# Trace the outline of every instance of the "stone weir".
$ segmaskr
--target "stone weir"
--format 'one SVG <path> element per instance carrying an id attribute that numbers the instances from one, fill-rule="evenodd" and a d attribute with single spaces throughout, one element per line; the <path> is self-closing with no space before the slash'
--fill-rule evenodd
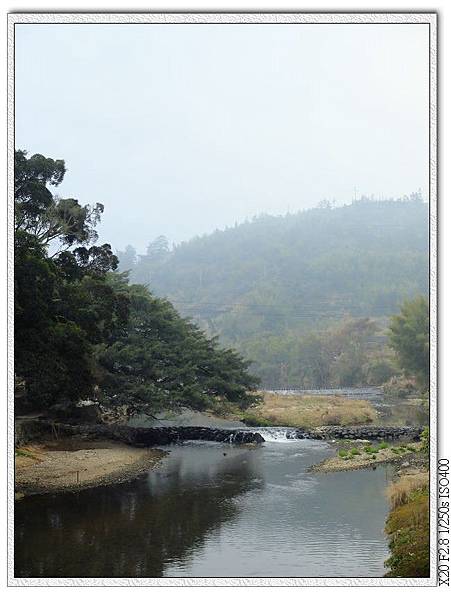
<path id="1" fill-rule="evenodd" d="M 294 436 L 298 439 L 307 439 L 328 440 L 332 439 L 369 440 L 393 440 L 400 439 L 419 440 L 423 427 L 411 426 L 324 426 L 309 430 L 297 429 Z"/>
<path id="2" fill-rule="evenodd" d="M 130 445 L 141 447 L 164 445 L 191 440 L 226 442 L 235 444 L 254 443 L 263 443 L 264 439 L 261 434 L 255 431 L 217 429 L 206 427 L 157 427 L 145 428 L 120 425 L 88 424 L 76 424 L 60 423 L 47 420 L 34 420 L 28 429 L 24 422 L 19 435 L 16 429 L 16 446 L 43 437 L 51 437 L 55 438 L 78 435 L 93 439 L 109 439 L 126 443 Z"/>

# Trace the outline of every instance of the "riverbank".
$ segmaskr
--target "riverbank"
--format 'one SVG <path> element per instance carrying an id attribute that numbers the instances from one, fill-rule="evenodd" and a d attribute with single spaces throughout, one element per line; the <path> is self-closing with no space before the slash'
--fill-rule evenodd
<path id="1" fill-rule="evenodd" d="M 42 493 L 55 493 L 77 490 L 127 481 L 156 466 L 166 453 L 157 449 L 133 447 L 122 443 L 108 440 L 87 440 L 77 436 L 48 442 L 32 444 L 16 448 L 15 457 L 15 490 L 17 499 L 29 494 Z"/>
<path id="2" fill-rule="evenodd" d="M 326 473 L 371 468 L 377 465 L 385 463 L 399 463 L 405 467 L 417 465 L 424 462 L 424 455 L 420 452 L 422 445 L 421 441 L 404 445 L 395 446 L 377 445 L 373 446 L 365 444 L 349 444 L 345 447 L 341 447 L 336 455 L 326 459 L 315 465 L 310 468 L 310 472 L 317 473 Z"/>
<path id="3" fill-rule="evenodd" d="M 430 553 L 429 526 L 429 471 L 424 469 L 405 469 L 398 473 L 398 478 L 388 487 L 387 494 L 390 504 L 390 512 L 387 518 L 385 531 L 389 538 L 390 557 L 384 564 L 389 570 L 384 577 L 429 577 L 430 573 L 429 557 Z"/>

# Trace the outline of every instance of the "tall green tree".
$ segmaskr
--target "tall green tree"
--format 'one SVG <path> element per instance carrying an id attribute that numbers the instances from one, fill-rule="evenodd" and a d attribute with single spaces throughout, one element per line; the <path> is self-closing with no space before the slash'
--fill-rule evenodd
<path id="1" fill-rule="evenodd" d="M 81 206 L 77 200 L 58 198 L 48 187 L 60 185 L 65 173 L 65 162 L 37 155 L 27 158 L 26 152 L 18 150 L 15 157 L 15 197 L 16 219 L 15 246 L 15 373 L 24 382 L 27 397 L 34 408 L 46 408 L 61 402 L 75 403 L 83 398 L 96 398 L 112 404 L 126 404 L 139 411 L 182 406 L 201 409 L 226 401 L 244 407 L 255 401 L 256 378 L 248 374 L 247 364 L 236 351 L 221 348 L 216 339 L 208 338 L 194 323 L 180 317 L 169 301 L 156 298 L 142 285 L 129 286 L 126 273 L 115 274 L 119 262 L 109 244 L 91 245 L 97 238 L 96 227 L 104 206 Z M 159 237 L 155 242 L 149 259 L 159 261 L 167 252 L 167 240 Z"/>
<path id="2" fill-rule="evenodd" d="M 257 401 L 254 395 L 258 380 L 247 372 L 248 363 L 235 351 L 221 348 L 216 339 L 209 339 L 194 323 L 180 317 L 169 302 L 155 297 L 142 285 L 127 286 L 126 274 L 110 274 L 109 279 L 115 289 L 127 294 L 130 300 L 130 316 L 127 335 L 98 348 L 98 359 L 102 374 L 100 385 L 107 400 L 112 403 L 127 404 L 137 412 L 165 408 L 189 407 L 199 410 L 216 407 L 220 401 L 226 401 L 244 408 Z"/>
<path id="3" fill-rule="evenodd" d="M 419 385 L 426 390 L 429 380 L 429 306 L 426 297 L 418 296 L 412 300 L 404 302 L 398 315 L 392 316 L 390 327 L 390 343 L 396 353 L 399 364 L 406 374 L 415 377 Z"/>
<path id="4" fill-rule="evenodd" d="M 52 194 L 48 186 L 58 186 L 62 181 L 66 170 L 64 162 L 37 155 L 28 158 L 25 151 L 17 150 L 15 157 L 15 374 L 24 381 L 28 400 L 34 408 L 45 408 L 57 402 L 75 402 L 91 395 L 95 382 L 93 359 L 94 346 L 111 338 L 114 332 L 124 326 L 128 310 L 123 298 L 116 296 L 104 281 L 106 272 L 117 267 L 117 260 L 108 244 L 100 246 L 88 246 L 97 236 L 95 226 L 103 209 L 101 205 L 81 207 L 77 200 L 60 198 Z M 53 257 L 48 256 L 51 245 Z"/>

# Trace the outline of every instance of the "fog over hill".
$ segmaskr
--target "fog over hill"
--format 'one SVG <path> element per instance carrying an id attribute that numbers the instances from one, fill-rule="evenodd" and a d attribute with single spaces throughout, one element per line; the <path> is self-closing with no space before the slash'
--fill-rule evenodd
<path id="1" fill-rule="evenodd" d="M 286 343 L 287 336 L 299 338 L 308 333 L 333 327 L 343 320 L 373 318 L 380 324 L 397 311 L 404 300 L 428 292 L 428 206 L 417 193 L 403 199 L 378 201 L 367 198 L 336 208 L 326 202 L 316 208 L 282 216 L 261 215 L 250 221 L 179 244 L 170 250 L 166 239 L 162 236 L 150 243 L 146 254 L 138 256 L 131 245 L 119 254 L 121 271 L 131 269 L 130 280 L 148 285 L 155 294 L 169 298 L 183 315 L 192 317 L 211 334 L 218 335 L 222 341 L 236 345 L 250 358 L 260 362 L 261 349 Z M 281 363 L 281 351 L 275 349 L 266 360 L 275 365 Z"/>

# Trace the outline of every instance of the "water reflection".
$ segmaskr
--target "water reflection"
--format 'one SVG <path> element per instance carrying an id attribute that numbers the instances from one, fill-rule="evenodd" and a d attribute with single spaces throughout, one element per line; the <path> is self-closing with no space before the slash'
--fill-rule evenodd
<path id="1" fill-rule="evenodd" d="M 184 461 L 181 456 L 170 457 L 164 471 L 153 472 L 147 477 L 131 483 L 57 496 L 32 497 L 18 504 L 16 511 L 15 544 L 16 577 L 162 577 L 166 560 L 181 560 L 201 543 L 207 533 L 235 517 L 239 509 L 232 499 L 249 490 L 260 488 L 261 482 L 254 475 L 252 451 L 231 449 L 221 450 L 214 448 L 191 447 Z"/>
<path id="2" fill-rule="evenodd" d="M 383 576 L 387 547 L 383 530 L 387 507 L 384 495 L 386 472 L 382 469 L 322 475 L 307 473 L 308 467 L 332 453 L 325 442 L 298 440 L 284 443 L 266 443 L 263 447 L 251 449 L 213 443 L 190 443 L 172 447 L 161 468 L 134 482 L 71 494 L 27 498 L 18 504 L 16 510 L 16 577 L 156 577 L 160 576 L 199 577 L 317 576 L 346 577 Z"/>

